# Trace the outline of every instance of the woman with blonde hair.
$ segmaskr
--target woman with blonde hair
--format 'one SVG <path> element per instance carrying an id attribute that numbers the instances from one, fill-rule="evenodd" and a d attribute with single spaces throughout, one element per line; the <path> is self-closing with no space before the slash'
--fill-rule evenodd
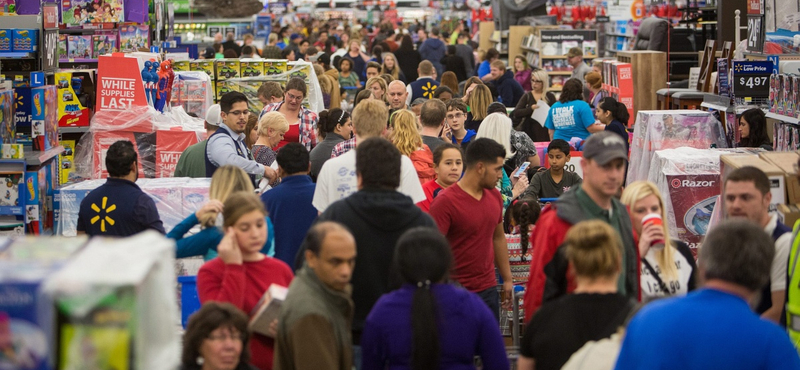
<path id="1" fill-rule="evenodd" d="M 417 172 L 421 185 L 434 179 L 436 175 L 433 163 L 433 154 L 429 147 L 423 143 L 421 135 L 417 127 L 417 121 L 413 112 L 404 109 L 394 112 L 390 120 L 391 136 L 391 141 L 397 147 L 401 154 L 408 156 L 412 161 Z"/>
<path id="2" fill-rule="evenodd" d="M 224 209 L 223 204 L 231 194 L 239 191 L 254 192 L 254 188 L 252 182 L 246 173 L 239 167 L 231 165 L 226 165 L 218 168 L 212 177 L 209 192 L 209 201 L 199 209 L 173 228 L 166 236 L 176 241 L 176 258 L 183 258 L 195 256 L 202 256 L 207 261 L 217 256 L 216 248 L 223 237 L 223 233 L 218 226 L 218 217 Z M 273 256 L 273 241 L 271 231 L 267 240 L 262 249 L 262 253 Z M 185 235 L 199 223 L 201 230 L 190 236 Z M 268 228 L 272 230 L 272 224 L 267 217 Z"/>
<path id="3" fill-rule="evenodd" d="M 666 211 L 662 197 L 656 185 L 648 181 L 638 181 L 628 185 L 622 193 L 621 202 L 629 207 L 631 220 L 634 231 L 634 240 L 637 244 L 642 266 L 640 280 L 642 303 L 658 298 L 673 296 L 683 296 L 696 288 L 696 264 L 692 252 L 686 244 L 670 237 Z M 662 218 L 661 225 L 651 223 L 645 226 L 642 221 L 649 214 L 654 214 Z"/>
<path id="4" fill-rule="evenodd" d="M 553 258 L 565 266 L 568 264 L 575 275 L 576 287 L 572 294 L 565 295 L 544 304 L 534 315 L 526 328 L 520 347 L 520 357 L 517 364 L 519 370 L 546 369 L 560 369 L 569 360 L 570 356 L 590 341 L 597 341 L 611 336 L 622 326 L 635 305 L 623 295 L 618 292 L 617 284 L 622 266 L 622 244 L 616 231 L 606 222 L 599 220 L 590 220 L 577 223 L 566 234 L 564 244 L 566 248 L 564 254 L 558 254 Z"/>
<path id="5" fill-rule="evenodd" d="M 390 52 L 383 53 L 383 61 L 381 70 L 381 74 L 388 74 L 392 76 L 394 80 L 400 80 L 406 83 L 406 76 L 400 68 L 397 58 L 394 54 Z"/>
<path id="6" fill-rule="evenodd" d="M 255 161 L 265 166 L 272 166 L 275 161 L 276 155 L 275 149 L 284 137 L 289 128 L 289 124 L 284 115 L 276 111 L 266 113 L 260 118 L 257 130 L 258 134 L 258 138 L 252 149 L 252 156 Z"/>
<path id="7" fill-rule="evenodd" d="M 388 100 L 387 88 L 387 84 L 385 80 L 379 76 L 373 77 L 367 80 L 365 87 L 366 90 L 371 90 L 375 98 L 384 102 L 387 106 L 389 105 Z"/>
<path id="8" fill-rule="evenodd" d="M 464 126 L 469 130 L 473 130 L 477 132 L 483 120 L 488 115 L 488 107 L 493 101 L 491 91 L 488 86 L 481 84 L 472 84 L 467 93 L 469 96 L 466 102 L 470 110 L 467 115 L 467 119 Z"/>
<path id="9" fill-rule="evenodd" d="M 538 70 L 530 73 L 530 80 L 532 89 L 522 97 L 511 114 L 515 125 L 516 130 L 525 132 L 535 142 L 545 142 L 550 141 L 549 132 L 544 126 L 544 122 L 540 122 L 530 117 L 536 109 L 546 109 L 538 106 L 540 100 L 551 106 L 556 103 L 556 96 L 551 92 L 549 92 L 549 76 L 546 70 Z"/>

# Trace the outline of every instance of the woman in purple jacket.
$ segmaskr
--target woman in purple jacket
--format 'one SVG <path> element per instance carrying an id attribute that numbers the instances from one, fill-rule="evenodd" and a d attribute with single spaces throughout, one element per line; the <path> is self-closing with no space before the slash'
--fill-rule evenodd
<path id="1" fill-rule="evenodd" d="M 474 359 L 476 355 L 481 357 L 484 369 L 508 369 L 509 365 L 502 337 L 496 320 L 486 305 L 478 295 L 448 283 L 448 277 L 453 261 L 448 241 L 435 229 L 421 227 L 409 230 L 399 239 L 394 256 L 396 267 L 404 284 L 401 288 L 381 297 L 375 305 L 367 318 L 361 340 L 362 354 L 362 369 L 474 369 Z"/>

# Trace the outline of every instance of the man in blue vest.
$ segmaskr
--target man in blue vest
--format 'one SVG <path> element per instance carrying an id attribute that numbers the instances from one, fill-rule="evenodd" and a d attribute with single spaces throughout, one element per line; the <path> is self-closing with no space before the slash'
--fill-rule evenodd
<path id="1" fill-rule="evenodd" d="M 747 166 L 735 170 L 729 174 L 724 183 L 724 201 L 727 218 L 744 218 L 764 229 L 767 234 L 771 235 L 774 241 L 775 253 L 770 274 L 770 280 L 762 290 L 760 299 L 755 309 L 756 313 L 769 320 L 779 324 L 785 327 L 784 310 L 788 256 L 792 240 L 791 229 L 777 220 L 777 215 L 769 215 L 769 206 L 771 202 L 770 183 L 769 179 L 760 169 Z"/>
<path id="2" fill-rule="evenodd" d="M 418 65 L 418 72 L 419 78 L 415 81 L 410 83 L 407 87 L 408 96 L 406 102 L 406 106 L 411 106 L 412 101 L 418 98 L 432 99 L 435 91 L 439 84 L 436 80 L 436 71 L 430 61 L 424 60 Z"/>
<path id="3" fill-rule="evenodd" d="M 233 165 L 242 168 L 251 178 L 255 185 L 257 179 L 263 176 L 274 182 L 278 174 L 271 168 L 258 163 L 254 161 L 251 154 L 244 141 L 246 137 L 244 133 L 248 118 L 251 113 L 248 108 L 248 101 L 246 96 L 239 92 L 230 92 L 222 96 L 219 102 L 221 113 L 222 122 L 216 132 L 210 136 L 206 147 L 205 158 L 206 177 L 211 177 L 218 167 L 226 165 Z"/>
<path id="4" fill-rule="evenodd" d="M 148 229 L 153 229 L 163 234 L 165 231 L 153 199 L 139 188 L 135 183 L 138 177 L 138 156 L 131 142 L 123 140 L 116 142 L 110 146 L 106 154 L 105 163 L 109 176 L 105 184 L 90 192 L 83 200 L 80 205 L 76 231 L 80 234 L 127 237 Z"/>

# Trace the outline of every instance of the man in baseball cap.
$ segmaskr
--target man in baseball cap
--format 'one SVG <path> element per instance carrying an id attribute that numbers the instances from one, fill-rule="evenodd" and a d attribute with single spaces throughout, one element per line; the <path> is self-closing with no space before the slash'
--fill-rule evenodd
<path id="1" fill-rule="evenodd" d="M 591 67 L 584 62 L 584 55 L 583 50 L 579 47 L 574 47 L 569 49 L 566 55 L 568 65 L 572 66 L 573 70 L 571 78 L 575 78 L 579 79 L 583 83 L 585 83 L 585 79 L 584 77 L 587 73 L 591 72 Z"/>
<path id="2" fill-rule="evenodd" d="M 173 177 L 187 177 L 200 178 L 205 177 L 205 154 L 207 142 L 207 138 L 211 136 L 219 128 L 219 124 L 222 122 L 221 113 L 221 109 L 219 104 L 214 104 L 207 109 L 204 125 L 206 132 L 206 139 L 185 149 L 181 155 L 175 169 Z"/>
<path id="3" fill-rule="evenodd" d="M 638 299 L 639 282 L 637 249 L 634 243 L 632 227 L 627 209 L 615 196 L 622 185 L 628 159 L 623 139 L 617 134 L 607 131 L 602 131 L 591 135 L 585 142 L 583 149 L 583 157 L 580 162 L 583 173 L 582 185 L 568 190 L 556 201 L 543 209 L 531 239 L 531 245 L 536 245 L 538 251 L 534 253 L 524 301 L 525 314 L 527 322 L 544 301 L 552 300 L 571 292 L 576 287 L 572 277 L 567 272 L 567 262 L 563 251 L 558 250 L 563 247 L 565 236 L 572 225 L 588 220 L 600 220 L 606 222 L 616 230 L 622 242 L 622 267 L 617 283 L 617 292 L 631 299 Z"/>

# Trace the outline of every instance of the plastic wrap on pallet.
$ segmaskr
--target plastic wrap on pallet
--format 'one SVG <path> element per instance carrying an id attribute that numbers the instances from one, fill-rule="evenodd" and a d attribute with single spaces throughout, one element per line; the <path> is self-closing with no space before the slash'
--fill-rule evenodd
<path id="1" fill-rule="evenodd" d="M 306 98 L 303 103 L 303 106 L 316 113 L 324 110 L 324 105 L 322 93 L 319 83 L 312 64 L 307 62 L 300 61 L 296 62 L 288 62 L 288 71 L 275 74 L 267 74 L 256 77 L 248 77 L 236 78 L 215 82 L 223 85 L 232 91 L 238 91 L 243 93 L 247 96 L 251 111 L 259 113 L 264 107 L 258 98 L 257 92 L 259 88 L 264 82 L 273 81 L 280 83 L 281 87 L 284 88 L 289 79 L 295 77 L 299 77 L 305 80 L 308 89 Z"/>
<path id="2" fill-rule="evenodd" d="M 627 183 L 647 179 L 654 152 L 660 150 L 687 147 L 702 149 L 707 149 L 712 147 L 723 148 L 728 147 L 721 123 L 709 112 L 694 110 L 673 110 L 671 111 L 639 111 L 636 120 L 632 141 L 630 146 L 631 150 Z"/>
<path id="3" fill-rule="evenodd" d="M 178 106 L 182 107 L 187 113 L 193 113 L 202 118 L 207 110 L 214 102 L 214 87 L 213 82 L 210 77 L 206 72 L 194 71 L 182 71 L 180 72 L 175 72 L 175 79 L 173 85 L 172 98 L 171 105 L 173 110 Z"/>
<path id="4" fill-rule="evenodd" d="M 208 201 L 208 193 L 210 185 L 210 178 L 164 178 L 148 179 L 137 180 L 137 185 L 154 200 L 157 209 L 166 231 L 170 230 L 187 217 L 198 210 L 202 205 Z M 73 236 L 77 235 L 77 223 L 80 203 L 90 191 L 102 185 L 106 180 L 90 180 L 66 186 L 60 189 L 56 197 L 57 208 L 59 215 L 56 227 L 56 235 Z"/>

